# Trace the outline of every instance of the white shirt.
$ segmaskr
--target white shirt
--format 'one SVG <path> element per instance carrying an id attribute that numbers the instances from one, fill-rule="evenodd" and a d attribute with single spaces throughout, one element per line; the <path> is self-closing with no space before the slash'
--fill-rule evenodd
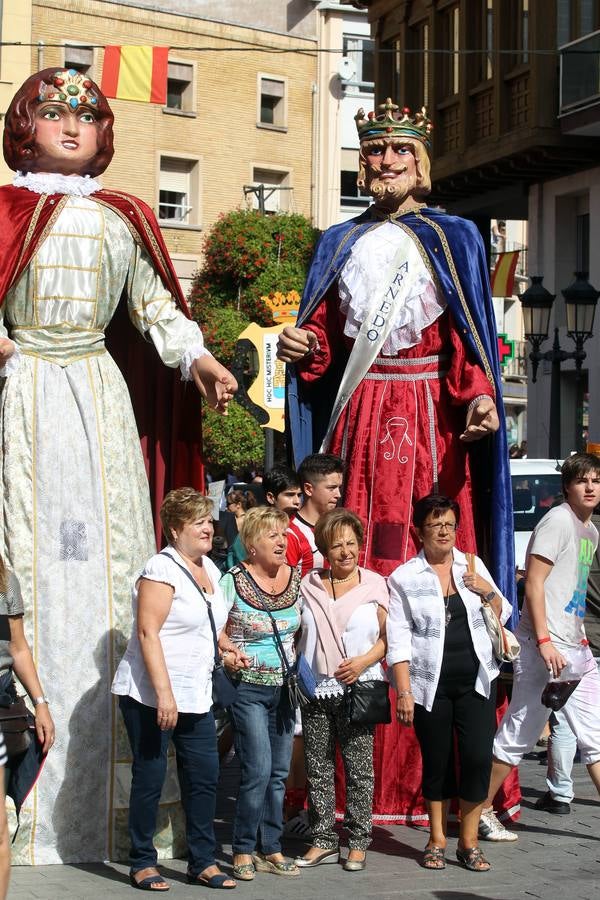
<path id="1" fill-rule="evenodd" d="M 342 637 L 342 641 L 347 659 L 364 654 L 371 650 L 380 637 L 380 627 L 378 617 L 379 603 L 374 599 L 372 603 L 362 604 L 356 608 L 348 621 Z M 314 673 L 317 682 L 316 697 L 343 695 L 345 689 L 344 685 L 335 678 L 316 672 L 315 659 L 317 640 L 317 631 L 314 616 L 308 604 L 304 602 L 300 593 L 299 597 L 301 612 L 302 630 L 298 648 L 305 656 Z M 366 669 L 359 677 L 358 681 L 387 680 L 382 665 L 378 662 Z M 331 604 L 335 602 L 331 597 Z"/>
<path id="2" fill-rule="evenodd" d="M 574 648 L 586 639 L 584 624 L 588 575 L 598 543 L 598 531 L 591 521 L 585 524 L 576 516 L 567 502 L 549 511 L 537 525 L 531 537 L 527 552 L 527 559 L 532 554 L 538 555 L 552 563 L 552 568 L 544 584 L 546 612 L 548 632 L 554 643 L 564 648 Z M 531 638 L 535 638 L 528 605 L 526 600 L 518 633 Z"/>
<path id="3" fill-rule="evenodd" d="M 178 711 L 184 713 L 206 713 L 212 707 L 212 673 L 214 665 L 214 643 L 206 604 L 198 590 L 176 564 L 163 555 L 157 554 L 151 558 L 137 578 L 132 592 L 134 620 L 132 635 L 125 654 L 119 665 L 112 684 L 112 693 L 119 695 L 126 695 L 147 706 L 157 707 L 156 694 L 145 666 L 137 633 L 137 607 L 139 580 L 143 578 L 170 585 L 174 591 L 171 607 L 159 634 L 166 665 Z M 220 573 L 212 561 L 204 555 L 203 562 L 214 592 L 206 595 L 212 607 L 217 635 L 223 630 L 227 617 L 226 605 L 219 585 Z M 187 569 L 187 565 L 174 548 L 168 546 L 165 551 Z"/>
<path id="4" fill-rule="evenodd" d="M 415 702 L 431 711 L 440 676 L 445 638 L 445 613 L 444 598 L 439 578 L 421 551 L 417 556 L 396 569 L 389 578 L 390 606 L 387 624 L 387 638 L 388 642 L 387 663 L 391 667 L 398 662 L 409 661 L 411 688 Z M 474 690 L 489 698 L 491 682 L 497 677 L 499 670 L 481 612 L 482 602 L 479 596 L 465 587 L 463 577 L 467 570 L 466 555 L 455 548 L 453 552 L 454 561 L 452 567 L 454 582 L 466 608 L 468 625 L 479 666 Z M 475 556 L 475 571 L 489 582 L 502 600 L 501 622 L 506 622 L 513 608 L 502 595 L 482 561 Z"/>

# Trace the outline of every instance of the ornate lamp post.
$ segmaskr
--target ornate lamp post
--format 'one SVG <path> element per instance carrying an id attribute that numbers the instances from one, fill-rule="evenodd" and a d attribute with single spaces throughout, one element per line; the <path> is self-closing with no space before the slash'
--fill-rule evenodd
<path id="1" fill-rule="evenodd" d="M 541 351 L 541 345 L 548 337 L 550 315 L 555 297 L 542 284 L 543 276 L 531 276 L 531 286 L 520 296 L 523 312 L 525 337 L 531 344 L 533 349 L 529 356 L 532 363 L 532 382 L 536 382 L 538 365 L 541 360 L 552 363 L 550 403 L 549 456 L 555 458 L 561 457 L 560 438 L 561 412 L 560 405 L 560 367 L 562 362 L 571 359 L 575 360 L 576 376 L 580 379 L 582 364 L 587 355 L 582 346 L 592 335 L 597 300 L 600 294 L 587 280 L 588 272 L 575 272 L 575 283 L 562 291 L 565 301 L 568 335 L 575 343 L 575 350 L 568 352 L 561 349 L 559 341 L 559 329 L 555 328 L 552 350 Z"/>

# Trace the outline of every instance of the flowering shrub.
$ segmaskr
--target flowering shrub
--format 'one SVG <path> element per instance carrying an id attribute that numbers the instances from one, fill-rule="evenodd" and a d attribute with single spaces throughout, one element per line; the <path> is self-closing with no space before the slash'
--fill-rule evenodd
<path id="1" fill-rule="evenodd" d="M 264 454 L 264 433 L 253 417 L 234 400 L 229 404 L 227 417 L 222 416 L 204 406 L 203 425 L 203 441 L 204 459 L 207 466 L 216 470 L 237 471 L 246 468 L 254 468 L 257 464 L 262 465 Z"/>

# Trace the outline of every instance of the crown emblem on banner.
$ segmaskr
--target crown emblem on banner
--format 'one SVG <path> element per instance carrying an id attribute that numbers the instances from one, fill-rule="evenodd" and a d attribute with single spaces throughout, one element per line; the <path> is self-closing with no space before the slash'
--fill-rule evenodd
<path id="1" fill-rule="evenodd" d="M 93 108 L 98 105 L 98 97 L 93 82 L 73 68 L 68 70 L 57 70 L 51 77 L 51 83 L 41 82 L 38 98 L 38 102 L 58 101 L 68 104 L 71 109 L 75 109 L 80 105 L 88 105 Z"/>
<path id="2" fill-rule="evenodd" d="M 391 98 L 387 98 L 385 103 L 378 105 L 378 114 L 370 112 L 366 116 L 364 109 L 360 108 L 354 117 L 360 141 L 364 141 L 396 136 L 410 138 L 421 141 L 429 150 L 431 146 L 430 134 L 433 129 L 433 125 L 427 114 L 425 106 L 412 117 L 409 107 L 400 108 L 392 102 Z"/>
<path id="3" fill-rule="evenodd" d="M 271 311 L 275 324 L 283 323 L 288 324 L 294 321 L 297 317 L 300 300 L 300 295 L 297 291 L 293 290 L 286 293 L 280 292 L 273 292 L 267 295 L 261 296 L 261 298 Z"/>

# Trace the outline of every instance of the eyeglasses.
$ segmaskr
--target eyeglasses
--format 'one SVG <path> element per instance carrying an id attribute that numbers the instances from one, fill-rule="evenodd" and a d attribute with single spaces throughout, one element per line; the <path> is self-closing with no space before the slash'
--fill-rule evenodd
<path id="1" fill-rule="evenodd" d="M 424 525 L 424 528 L 437 531 L 438 533 L 445 529 L 451 532 L 455 532 L 458 526 L 456 522 L 448 523 L 450 522 L 441 522 L 439 523 L 432 523 Z"/>

